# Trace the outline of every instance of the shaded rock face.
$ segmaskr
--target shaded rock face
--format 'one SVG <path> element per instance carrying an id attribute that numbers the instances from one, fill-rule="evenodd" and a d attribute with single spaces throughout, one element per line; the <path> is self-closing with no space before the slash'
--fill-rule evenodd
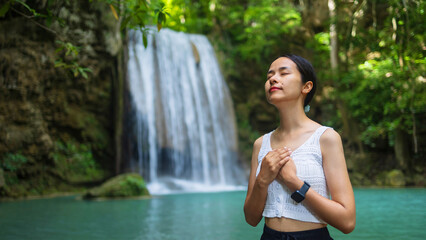
<path id="1" fill-rule="evenodd" d="M 109 170 L 113 161 L 112 142 L 113 127 L 112 118 L 112 85 L 117 51 L 121 46 L 120 39 L 115 36 L 110 36 L 117 24 L 106 4 L 94 3 L 87 1 L 69 1 L 50 7 L 56 15 L 63 19 L 63 24 L 53 20 L 46 30 L 13 11 L 9 11 L 5 18 L 0 18 L 0 160 L 0 168 L 4 169 L 4 185 L 0 187 L 0 196 L 19 196 L 27 194 L 31 189 L 31 194 L 41 194 L 47 189 L 57 185 L 57 180 L 61 181 L 61 172 L 55 172 L 55 147 L 58 142 L 65 144 L 70 141 L 78 142 L 90 148 L 94 158 L 99 165 Z M 55 66 L 55 62 L 61 59 L 70 65 L 75 62 L 81 66 L 92 70 L 87 79 L 80 75 L 76 76 L 68 69 Z M 59 48 L 58 40 L 80 47 L 78 57 L 71 59 L 62 52 L 55 52 Z M 30 7 L 43 12 L 44 5 L 31 2 Z M 18 4 L 15 8 L 24 11 Z M 21 163 L 15 168 L 17 161 Z"/>

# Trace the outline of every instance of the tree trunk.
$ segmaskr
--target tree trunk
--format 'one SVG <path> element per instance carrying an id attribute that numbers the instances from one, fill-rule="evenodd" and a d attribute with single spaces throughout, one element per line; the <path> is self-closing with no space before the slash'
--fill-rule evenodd
<path id="1" fill-rule="evenodd" d="M 124 80 L 124 74 L 122 69 L 125 69 L 125 63 L 123 53 L 121 53 L 117 58 L 117 73 L 114 79 L 113 87 L 114 95 L 113 93 L 114 99 L 114 134 L 115 156 L 115 174 L 117 175 L 121 172 L 122 156 L 122 144 L 123 122 L 123 102 Z"/>
<path id="2" fill-rule="evenodd" d="M 331 23 L 330 24 L 330 60 L 333 77 L 336 77 L 337 72 L 338 68 L 338 43 L 336 25 L 336 15 L 335 4 L 334 0 L 328 0 L 328 4 Z"/>
<path id="3" fill-rule="evenodd" d="M 341 114 L 343 126 L 343 132 L 342 137 L 347 140 L 349 145 L 355 144 L 362 155 L 364 152 L 363 147 L 360 137 L 358 124 L 351 116 L 347 106 L 343 101 L 337 100 L 337 107 Z M 332 77 L 334 83 L 338 81 L 338 76 L 339 62 L 338 55 L 339 51 L 337 30 L 336 21 L 336 8 L 334 0 L 328 0 L 328 5 L 331 23 L 330 24 L 330 62 L 332 73 Z"/>
<path id="4" fill-rule="evenodd" d="M 409 145 L 410 139 L 408 135 L 408 134 L 398 127 L 395 132 L 395 141 L 394 148 L 396 160 L 399 168 L 403 170 L 408 170 L 411 168 L 410 153 L 410 143 Z"/>

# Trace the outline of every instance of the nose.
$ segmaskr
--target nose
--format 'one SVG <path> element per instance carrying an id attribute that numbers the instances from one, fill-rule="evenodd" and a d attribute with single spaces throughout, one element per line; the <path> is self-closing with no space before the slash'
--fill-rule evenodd
<path id="1" fill-rule="evenodd" d="M 279 82 L 278 81 L 276 78 L 276 75 L 274 75 L 270 77 L 269 80 L 270 85 L 273 85 Z"/>

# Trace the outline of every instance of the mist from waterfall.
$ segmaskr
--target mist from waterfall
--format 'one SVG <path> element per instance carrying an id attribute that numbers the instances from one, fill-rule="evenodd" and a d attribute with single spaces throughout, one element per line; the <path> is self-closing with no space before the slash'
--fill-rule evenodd
<path id="1" fill-rule="evenodd" d="M 144 47 L 141 33 L 135 30 L 129 34 L 128 66 L 127 77 L 131 94 L 133 113 L 134 144 L 136 153 L 132 154 L 129 164 L 132 171 L 138 172 L 147 180 L 149 189 L 152 194 L 161 194 L 173 192 L 214 191 L 229 190 L 237 188 L 243 184 L 245 180 L 241 165 L 237 162 L 237 138 L 235 118 L 232 100 L 227 85 L 223 78 L 212 46 L 205 36 L 178 32 L 163 28 L 159 33 L 149 35 L 147 48 Z"/>

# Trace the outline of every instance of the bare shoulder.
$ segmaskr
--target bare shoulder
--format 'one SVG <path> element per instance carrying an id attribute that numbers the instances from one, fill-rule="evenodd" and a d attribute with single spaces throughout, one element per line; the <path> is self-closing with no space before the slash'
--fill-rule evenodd
<path id="1" fill-rule="evenodd" d="M 320 144 L 323 146 L 340 145 L 342 142 L 340 134 L 333 129 L 331 128 L 329 128 L 321 135 L 320 140 Z"/>
<path id="2" fill-rule="evenodd" d="M 257 138 L 254 143 L 253 145 L 253 149 L 260 149 L 262 144 L 263 138 L 263 136 L 262 136 L 258 138 Z"/>

